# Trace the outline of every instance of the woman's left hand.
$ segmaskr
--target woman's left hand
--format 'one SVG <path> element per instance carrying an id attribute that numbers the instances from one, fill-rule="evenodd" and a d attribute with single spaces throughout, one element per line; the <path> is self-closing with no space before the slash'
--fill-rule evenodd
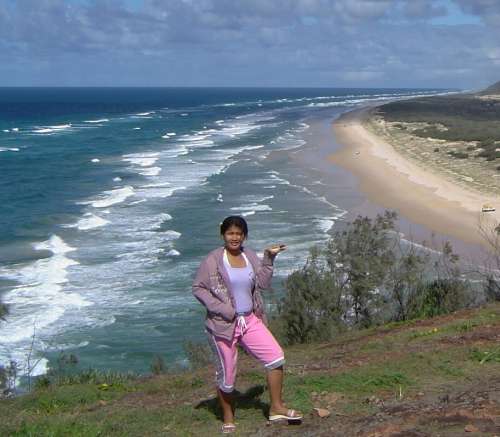
<path id="1" fill-rule="evenodd" d="M 270 256 L 274 257 L 275 256 L 279 253 L 287 249 L 287 246 L 284 244 L 274 244 L 269 247 L 265 249 L 265 253 L 266 251 Z"/>

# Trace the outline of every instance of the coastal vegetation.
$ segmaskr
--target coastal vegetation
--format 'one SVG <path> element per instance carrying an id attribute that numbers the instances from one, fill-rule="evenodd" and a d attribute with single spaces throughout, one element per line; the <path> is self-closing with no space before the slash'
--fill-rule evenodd
<path id="1" fill-rule="evenodd" d="M 377 113 L 390 122 L 421 123 L 426 124 L 420 128 L 413 130 L 413 134 L 424 138 L 430 137 L 450 141 L 460 141 L 477 142 L 477 148 L 488 147 L 493 143 L 500 140 L 500 100 L 486 98 L 473 95 L 449 96 L 436 96 L 393 102 L 384 105 L 378 108 Z M 399 128 L 405 126 L 400 124 Z"/>
<path id="2" fill-rule="evenodd" d="M 335 232 L 324 249 L 313 248 L 305 265 L 287 278 L 285 285 L 287 291 L 279 307 L 278 316 L 274 321 L 276 330 L 288 344 L 305 343 L 330 340 L 342 332 L 390 323 L 436 316 L 483 303 L 488 299 L 497 299 L 485 289 L 498 287 L 498 281 L 491 275 L 486 275 L 473 283 L 462 268 L 459 257 L 454 253 L 450 244 L 446 243 L 430 256 L 430 251 L 418 250 L 415 245 L 403 242 L 396 226 L 396 214 L 391 211 L 372 219 L 360 216 L 346 226 L 344 230 Z"/>
<path id="3" fill-rule="evenodd" d="M 388 428 L 409 435 L 434 435 L 444 431 L 461 433 L 466 426 L 484 432 L 496 430 L 499 407 L 495 394 L 498 390 L 500 317 L 499 285 L 494 275 L 489 274 L 480 280 L 469 281 L 449 243 L 443 246 L 440 253 L 425 251 L 403 242 L 397 229 L 395 212 L 387 212 L 374 218 L 359 217 L 334 234 L 324 248 L 313 248 L 304 266 L 290 275 L 285 282 L 286 292 L 271 323 L 273 331 L 286 342 L 287 372 L 284 389 L 291 406 L 309 413 L 300 428 L 283 425 L 265 426 L 269 402 L 262 372 L 248 356 L 240 354 L 237 401 L 239 429 L 246 434 L 267 436 L 286 431 L 292 435 L 355 435 L 359 431 L 376 433 Z M 213 370 L 208 364 L 208 350 L 203 344 L 186 343 L 185 350 L 190 362 L 190 368 L 174 368 L 159 355 L 152 362 L 150 375 L 109 372 L 91 369 L 75 372 L 78 362 L 77 356 L 63 354 L 47 375 L 38 378 L 32 391 L 0 402 L 0 416 L 10 418 L 0 422 L 0 435 L 86 435 L 211 435 L 217 432 L 221 415 L 213 390 Z M 325 418 L 314 413 L 314 407 L 329 411 Z M 3 371 L 3 386 L 14 376 Z"/>
<path id="4" fill-rule="evenodd" d="M 365 123 L 366 127 L 392 145 L 397 152 L 426 166 L 430 167 L 459 183 L 486 193 L 499 194 L 500 190 L 496 178 L 500 170 L 500 95 L 498 83 L 479 93 L 445 95 L 425 97 L 391 102 L 374 108 Z"/>

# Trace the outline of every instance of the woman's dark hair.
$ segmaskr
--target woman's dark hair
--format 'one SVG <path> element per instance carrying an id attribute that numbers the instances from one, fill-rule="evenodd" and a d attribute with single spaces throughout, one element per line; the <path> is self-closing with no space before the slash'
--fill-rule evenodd
<path id="1" fill-rule="evenodd" d="M 243 233 L 246 238 L 248 235 L 248 227 L 246 222 L 242 217 L 238 216 L 230 216 L 225 218 L 220 227 L 220 231 L 221 235 L 225 235 L 223 234 L 232 226 L 234 226 L 240 229 Z"/>

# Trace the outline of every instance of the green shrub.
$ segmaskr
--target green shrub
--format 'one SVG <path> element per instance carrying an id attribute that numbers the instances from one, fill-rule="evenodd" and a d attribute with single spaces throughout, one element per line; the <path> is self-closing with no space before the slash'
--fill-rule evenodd
<path id="1" fill-rule="evenodd" d="M 500 301 L 500 283 L 493 276 L 489 275 L 486 280 L 485 288 L 485 292 L 486 296 L 489 301 Z"/>
<path id="2" fill-rule="evenodd" d="M 337 231 L 331 238 L 324 249 L 312 248 L 309 258 L 303 267 L 289 275 L 285 282 L 286 293 L 278 306 L 278 316 L 272 321 L 283 340 L 290 344 L 330 340 L 339 331 L 355 328 L 362 328 L 391 321 L 400 321 L 421 317 L 430 317 L 451 312 L 472 305 L 471 285 L 460 279 L 459 257 L 454 253 L 450 243 L 444 243 L 438 255 L 420 251 L 413 245 L 403 245 L 400 235 L 395 226 L 396 214 L 391 211 L 372 219 L 359 216 L 342 231 Z"/>
<path id="3" fill-rule="evenodd" d="M 411 318 L 432 317 L 452 312 L 470 305 L 470 296 L 468 292 L 468 283 L 461 280 L 452 278 L 438 279 L 423 284 L 417 289 L 409 309 L 409 315 Z"/>
<path id="4" fill-rule="evenodd" d="M 311 254 L 304 267 L 290 275 L 285 282 L 286 294 L 279 306 L 278 311 L 283 324 L 284 340 L 289 344 L 326 340 L 332 338 L 342 324 L 342 316 L 344 312 L 341 292 L 332 273 L 319 259 L 320 251 L 316 248 L 312 248 Z"/>

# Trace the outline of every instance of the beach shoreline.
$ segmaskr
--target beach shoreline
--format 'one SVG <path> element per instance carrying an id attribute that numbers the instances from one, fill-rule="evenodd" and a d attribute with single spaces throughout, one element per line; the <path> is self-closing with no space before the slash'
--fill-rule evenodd
<path id="1" fill-rule="evenodd" d="M 365 193 L 359 186 L 360 179 L 357 174 L 342 166 L 331 162 L 331 157 L 342 151 L 345 145 L 337 142 L 332 131 L 332 124 L 337 118 L 344 116 L 340 113 L 325 112 L 317 116 L 309 117 L 303 121 L 310 127 L 301 135 L 305 142 L 304 146 L 295 149 L 272 152 L 267 159 L 271 161 L 275 160 L 283 162 L 290 161 L 293 168 L 297 169 L 298 184 L 309 180 L 306 184 L 316 197 L 322 199 L 344 213 L 331 218 L 334 223 L 329 234 L 340 230 L 359 216 L 372 218 L 384 214 L 386 210 L 396 211 L 398 215 L 395 225 L 403 240 L 420 247 L 424 247 L 432 251 L 442 251 L 444 243 L 450 243 L 454 251 L 466 265 L 491 265 L 491 254 L 481 245 L 458 238 L 446 232 L 439 232 L 431 227 L 420 224 L 403 215 L 394 205 L 383 205 Z"/>
<path id="2" fill-rule="evenodd" d="M 485 213 L 481 212 L 482 205 L 488 203 L 496 206 L 500 205 L 500 197 L 466 189 L 448 180 L 445 176 L 429 170 L 403 156 L 382 138 L 369 131 L 364 125 L 373 107 L 366 107 L 343 114 L 333 122 L 334 141 L 342 147 L 330 154 L 328 158 L 329 162 L 349 171 L 358 179 L 358 189 L 362 192 L 374 203 L 388 209 L 394 210 L 410 221 L 423 226 L 439 234 L 455 238 L 468 244 L 479 245 L 488 250 L 492 250 L 491 245 L 485 240 L 484 232 L 490 236 L 500 221 L 500 211 Z"/>

